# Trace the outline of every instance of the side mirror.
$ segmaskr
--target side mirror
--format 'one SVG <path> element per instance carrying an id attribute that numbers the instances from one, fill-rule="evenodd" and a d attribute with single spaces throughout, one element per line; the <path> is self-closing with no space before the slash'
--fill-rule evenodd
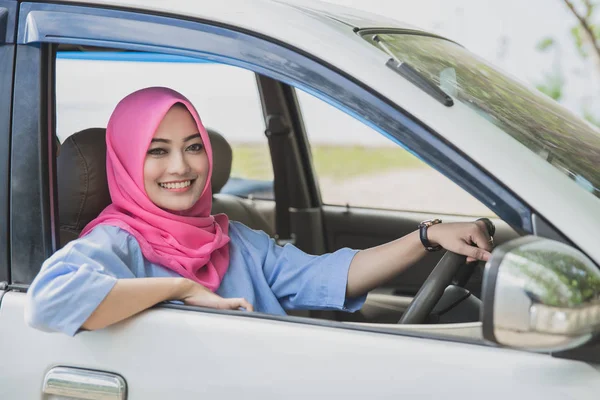
<path id="1" fill-rule="evenodd" d="M 486 264 L 483 285 L 483 305 L 482 310 L 483 334 L 485 339 L 506 346 L 542 352 L 561 351 L 579 346 L 590 340 L 593 335 L 600 332 L 600 270 L 581 252 L 563 243 L 533 236 L 526 236 L 503 244 L 494 250 L 490 259 Z"/>

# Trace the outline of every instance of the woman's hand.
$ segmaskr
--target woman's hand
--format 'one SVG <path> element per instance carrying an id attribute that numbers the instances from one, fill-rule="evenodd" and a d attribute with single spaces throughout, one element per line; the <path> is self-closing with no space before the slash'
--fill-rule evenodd
<path id="1" fill-rule="evenodd" d="M 364 250 L 359 251 L 354 257 L 350 265 L 346 290 L 347 297 L 351 298 L 364 294 L 390 280 L 424 257 L 427 253 L 419 238 L 419 231 L 417 230 L 395 241 Z M 468 223 L 444 223 L 433 225 L 428 228 L 428 239 L 432 245 L 439 245 L 452 252 L 467 256 L 467 262 L 478 260 L 488 261 L 492 247 L 492 242 L 483 221 Z"/>
<path id="2" fill-rule="evenodd" d="M 442 223 L 430 226 L 427 231 L 427 236 L 432 245 L 440 245 L 447 250 L 459 254 L 467 256 L 467 262 L 471 262 L 479 260 L 486 261 L 490 258 L 490 253 L 493 247 L 493 240 L 490 236 L 483 221 L 478 221 L 467 223 Z"/>
<path id="3" fill-rule="evenodd" d="M 233 299 L 225 299 L 212 292 L 203 286 L 192 281 L 181 277 L 165 278 L 140 278 L 118 279 L 112 289 L 81 327 L 87 330 L 101 329 L 132 316 L 161 302 L 169 300 L 181 300 L 186 304 L 221 309 L 236 309 L 243 307 L 248 311 L 253 311 L 252 305 L 244 299 L 239 298 Z"/>
<path id="4" fill-rule="evenodd" d="M 253 311 L 253 307 L 245 298 L 224 298 L 212 292 L 205 287 L 188 279 L 182 278 L 181 289 L 176 297 L 176 300 L 180 300 L 189 305 L 219 309 L 225 309 L 236 310 L 242 307 L 248 311 Z"/>

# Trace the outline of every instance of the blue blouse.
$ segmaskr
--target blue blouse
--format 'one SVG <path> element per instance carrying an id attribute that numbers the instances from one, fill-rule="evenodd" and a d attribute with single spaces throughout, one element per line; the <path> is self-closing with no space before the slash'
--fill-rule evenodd
<path id="1" fill-rule="evenodd" d="M 361 308 L 366 296 L 353 299 L 346 299 L 345 295 L 349 265 L 357 251 L 345 248 L 332 253 L 319 256 L 308 255 L 292 245 L 278 246 L 265 232 L 253 230 L 238 222 L 230 222 L 230 265 L 216 293 L 225 298 L 244 298 L 254 306 L 255 311 L 273 314 L 284 315 L 286 309 L 340 310 L 353 312 Z M 99 225 L 84 237 L 69 243 L 44 262 L 40 271 L 28 290 L 25 317 L 30 326 L 46 331 L 55 331 L 74 335 L 108 294 L 118 279 L 140 277 L 177 277 L 177 273 L 146 260 L 136 239 L 126 231 L 109 225 Z"/>

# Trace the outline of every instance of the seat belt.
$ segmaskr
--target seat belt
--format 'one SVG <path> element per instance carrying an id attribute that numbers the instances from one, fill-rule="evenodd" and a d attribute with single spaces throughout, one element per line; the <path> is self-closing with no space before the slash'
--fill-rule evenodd
<path id="1" fill-rule="evenodd" d="M 271 114 L 266 117 L 266 129 L 265 133 L 268 139 L 273 165 L 283 170 L 274 170 L 274 189 L 276 204 L 275 214 L 276 234 L 275 238 L 277 244 L 282 246 L 288 243 L 295 244 L 295 235 L 291 233 L 290 222 L 290 203 L 289 192 L 287 184 L 288 170 L 288 165 L 286 156 L 290 138 L 290 129 L 281 115 L 275 115 Z"/>

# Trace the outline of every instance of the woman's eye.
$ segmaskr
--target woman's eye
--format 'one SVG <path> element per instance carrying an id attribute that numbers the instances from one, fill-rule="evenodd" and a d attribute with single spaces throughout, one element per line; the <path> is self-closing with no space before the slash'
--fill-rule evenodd
<path id="1" fill-rule="evenodd" d="M 148 150 L 147 154 L 152 155 L 162 155 L 166 154 L 166 151 L 164 149 L 160 148 L 154 148 L 149 150 Z"/>
<path id="2" fill-rule="evenodd" d="M 193 152 L 197 152 L 201 151 L 204 147 L 203 144 L 197 143 L 189 146 L 188 149 L 189 150 Z"/>

